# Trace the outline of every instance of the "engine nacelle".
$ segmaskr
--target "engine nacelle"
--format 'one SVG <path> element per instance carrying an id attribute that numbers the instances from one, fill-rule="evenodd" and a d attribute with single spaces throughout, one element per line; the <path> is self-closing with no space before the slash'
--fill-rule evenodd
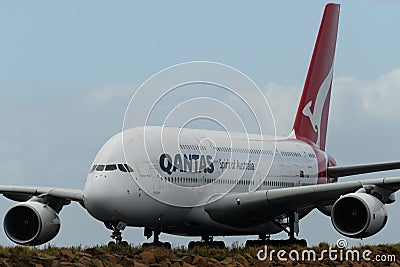
<path id="1" fill-rule="evenodd" d="M 385 225 L 387 221 L 387 212 L 382 202 L 372 195 L 364 193 L 349 193 L 339 198 L 333 205 L 331 213 L 331 220 L 334 227 L 338 232 L 345 236 L 353 238 L 362 238 L 371 236 L 380 231 Z"/>
<path id="2" fill-rule="evenodd" d="M 22 202 L 12 207 L 6 214 L 4 220 L 4 229 L 7 236 L 11 241 L 21 245 L 39 245 L 47 242 L 54 238 L 58 233 L 60 229 L 60 221 L 58 215 L 52 208 L 45 204 L 35 201 L 28 201 L 26 202 Z"/>

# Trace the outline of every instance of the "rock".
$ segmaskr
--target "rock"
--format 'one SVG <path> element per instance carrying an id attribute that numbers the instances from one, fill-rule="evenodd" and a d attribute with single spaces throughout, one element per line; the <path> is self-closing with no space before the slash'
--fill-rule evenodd
<path id="1" fill-rule="evenodd" d="M 44 267 L 52 267 L 53 263 L 56 259 L 56 257 L 52 256 L 47 256 L 49 257 L 43 256 L 38 257 L 36 258 L 41 262 Z"/>
<path id="2" fill-rule="evenodd" d="M 234 262 L 232 257 L 229 257 L 225 258 L 225 259 L 221 261 L 221 263 L 226 265 L 233 264 L 233 262 Z"/>
<path id="3" fill-rule="evenodd" d="M 90 258 L 86 256 L 81 256 L 83 257 L 79 258 L 79 263 L 83 264 L 84 266 L 88 266 L 92 265 L 92 261 L 91 258 Z"/>
<path id="4" fill-rule="evenodd" d="M 186 262 L 183 262 L 183 263 L 182 267 L 192 267 L 194 266 Z"/>
<path id="5" fill-rule="evenodd" d="M 182 264 L 182 260 L 179 258 L 174 258 L 170 260 L 171 263 L 169 264 L 177 262 L 178 263 L 181 265 Z"/>
<path id="6" fill-rule="evenodd" d="M 122 257 L 119 259 L 119 263 L 123 266 L 134 266 L 135 262 L 134 264 L 135 260 L 134 259 L 126 257 Z"/>
<path id="7" fill-rule="evenodd" d="M 71 250 L 69 249 L 61 249 L 60 252 L 60 256 L 64 258 L 68 258 L 72 259 L 76 257 L 75 256 Z"/>
<path id="8" fill-rule="evenodd" d="M 76 252 L 76 255 L 78 255 L 82 257 L 92 258 L 93 256 L 91 254 L 82 252 Z"/>
<path id="9" fill-rule="evenodd" d="M 134 266 L 137 267 L 148 267 L 148 265 L 146 264 L 141 263 L 137 261 L 134 261 Z"/>
<path id="10" fill-rule="evenodd" d="M 74 265 L 76 267 L 86 267 L 91 265 L 92 264 L 88 265 L 85 265 L 79 262 L 75 262 Z"/>
<path id="11" fill-rule="evenodd" d="M 182 262 L 190 264 L 192 264 L 193 260 L 193 257 L 189 255 L 184 256 L 182 258 Z"/>
<path id="12" fill-rule="evenodd" d="M 205 257 L 199 256 L 195 256 L 192 262 L 192 265 L 203 267 L 209 266 L 208 265 L 208 261 Z"/>
<path id="13" fill-rule="evenodd" d="M 175 262 L 171 264 L 170 267 L 180 267 L 180 264 L 177 262 Z"/>
<path id="14" fill-rule="evenodd" d="M 3 267 L 12 267 L 12 264 L 11 264 L 9 259 L 7 258 L 0 258 L 0 266 Z"/>
<path id="15" fill-rule="evenodd" d="M 160 267 L 169 267 L 169 263 L 167 261 L 163 261 L 159 263 Z"/>
<path id="16" fill-rule="evenodd" d="M 167 260 L 167 255 L 163 254 L 156 254 L 154 255 L 157 263 L 160 263 Z"/>
<path id="17" fill-rule="evenodd" d="M 32 260 L 27 259 L 23 258 L 16 258 L 12 260 L 11 260 L 10 264 L 12 265 L 10 266 L 16 266 L 33 267 L 43 267 L 43 265 L 42 264 L 35 261 L 34 259 Z"/>
<path id="18" fill-rule="evenodd" d="M 54 260 L 52 263 L 51 267 L 61 267 L 61 265 L 59 261 L 60 260 Z"/>
<path id="19" fill-rule="evenodd" d="M 117 260 L 115 256 L 110 254 L 106 254 L 104 257 L 104 258 L 103 262 L 107 264 L 107 265 L 114 266 L 117 264 Z"/>
<path id="20" fill-rule="evenodd" d="M 255 258 L 251 255 L 252 254 L 246 253 L 244 254 L 247 259 L 251 259 L 251 260 Z"/>
<path id="21" fill-rule="evenodd" d="M 104 267 L 103 263 L 98 259 L 93 259 L 92 262 L 95 267 Z"/>
<path id="22" fill-rule="evenodd" d="M 263 261 L 255 260 L 254 263 L 256 267 L 265 267 L 270 266 L 267 261 Z"/>
<path id="23" fill-rule="evenodd" d="M 74 266 L 73 263 L 67 262 L 60 262 L 60 265 L 63 267 L 73 267 Z"/>
<path id="24" fill-rule="evenodd" d="M 248 260 L 247 262 L 246 258 L 239 254 L 238 253 L 235 257 L 235 260 L 239 263 L 240 263 L 245 266 L 249 265 L 248 264 Z"/>
<path id="25" fill-rule="evenodd" d="M 96 256 L 103 255 L 103 253 L 96 247 L 92 247 L 94 248 L 89 248 L 85 250 L 87 254 L 91 254 L 89 255 Z"/>
<path id="26" fill-rule="evenodd" d="M 145 260 L 147 260 L 149 264 L 151 264 L 156 263 L 156 259 L 154 253 L 149 251 L 145 251 L 141 253 L 140 252 L 140 257 Z"/>
<path id="27" fill-rule="evenodd" d="M 26 261 L 23 265 L 25 267 L 43 267 L 43 265 L 39 263 Z"/>
<path id="28" fill-rule="evenodd" d="M 210 263 L 215 264 L 213 265 L 218 265 L 218 266 L 222 264 L 219 262 L 219 260 L 212 258 L 207 258 L 208 262 L 208 265 L 210 265 Z"/>

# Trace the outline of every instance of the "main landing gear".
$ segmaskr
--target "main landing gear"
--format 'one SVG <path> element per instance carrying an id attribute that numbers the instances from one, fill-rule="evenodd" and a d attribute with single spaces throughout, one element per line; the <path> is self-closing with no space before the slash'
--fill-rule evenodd
<path id="1" fill-rule="evenodd" d="M 197 246 L 201 247 L 202 246 L 206 246 L 218 248 L 225 248 L 225 243 L 222 241 L 214 241 L 212 236 L 209 236 L 205 235 L 207 236 L 202 236 L 202 241 L 193 241 L 189 242 L 188 247 L 188 249 L 191 249 Z"/>
<path id="2" fill-rule="evenodd" d="M 294 235 L 298 235 L 299 229 L 299 220 L 297 212 L 292 212 L 287 215 L 286 222 L 274 220 L 272 222 L 288 234 L 289 238 L 285 240 L 270 240 L 270 237 L 265 235 L 260 235 L 258 240 L 246 240 L 246 246 L 261 246 L 266 245 L 281 246 L 285 246 L 295 244 L 302 246 L 307 246 L 307 241 L 304 239 L 296 239 Z"/>
<path id="3" fill-rule="evenodd" d="M 143 242 L 142 247 L 154 246 L 163 247 L 169 249 L 171 248 L 171 243 L 167 242 L 162 242 L 159 240 L 159 236 L 161 232 L 161 229 L 157 228 L 153 229 L 148 227 L 145 227 L 144 231 L 144 235 L 148 240 L 152 235 L 153 237 L 153 242 L 151 243 L 144 243 Z"/>
<path id="4" fill-rule="evenodd" d="M 122 232 L 125 228 L 127 224 L 123 222 L 106 222 L 104 223 L 107 229 L 109 229 L 113 231 L 110 237 L 116 241 L 110 241 L 107 246 L 111 246 L 116 244 L 118 245 L 125 246 L 129 246 L 128 242 L 122 240 Z"/>

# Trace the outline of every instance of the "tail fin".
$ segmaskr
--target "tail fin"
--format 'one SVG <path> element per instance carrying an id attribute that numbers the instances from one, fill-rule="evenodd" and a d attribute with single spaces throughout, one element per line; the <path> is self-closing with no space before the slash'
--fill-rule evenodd
<path id="1" fill-rule="evenodd" d="M 333 73 L 333 63 L 334 59 L 337 35 L 340 5 L 336 4 L 327 4 L 324 12 L 308 72 L 293 128 L 293 133 L 297 139 L 313 142 L 320 150 L 325 150 L 326 137 L 328 120 L 329 107 L 331 90 Z"/>

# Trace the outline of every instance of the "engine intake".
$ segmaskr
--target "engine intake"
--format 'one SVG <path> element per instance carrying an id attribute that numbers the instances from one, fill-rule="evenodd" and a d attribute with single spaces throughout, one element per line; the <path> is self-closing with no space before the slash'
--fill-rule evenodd
<path id="1" fill-rule="evenodd" d="M 345 236 L 353 238 L 362 238 L 371 236 L 380 231 L 385 225 L 387 221 L 387 212 L 382 202 L 372 195 L 364 193 L 351 193 L 345 195 L 337 200 L 332 207 L 331 216 L 331 220 L 334 227 L 338 232 Z"/>
<path id="2" fill-rule="evenodd" d="M 58 234 L 60 227 L 60 221 L 56 212 L 49 206 L 39 202 L 33 201 L 26 201 L 18 204 L 12 207 L 6 214 L 4 220 L 4 229 L 7 236 L 11 241 L 21 245 L 39 245 L 47 242 L 54 238 Z"/>

